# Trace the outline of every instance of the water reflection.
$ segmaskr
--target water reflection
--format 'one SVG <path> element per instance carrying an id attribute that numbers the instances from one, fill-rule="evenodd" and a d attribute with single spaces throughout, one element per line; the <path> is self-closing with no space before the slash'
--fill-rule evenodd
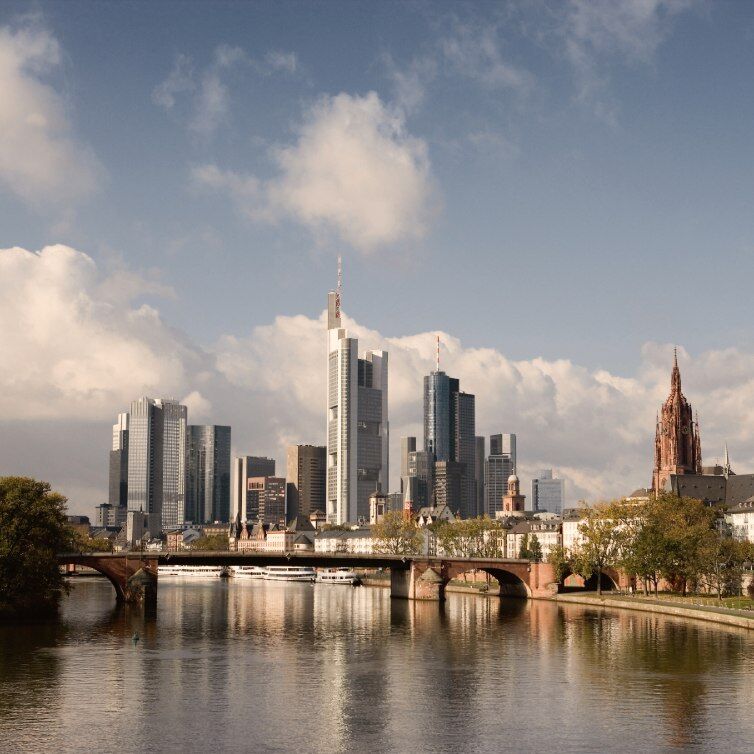
<path id="1" fill-rule="evenodd" d="M 749 714 L 754 664 L 750 633 L 650 614 L 538 602 L 508 601 L 453 594 L 445 605 L 390 600 L 387 590 L 256 581 L 173 583 L 161 581 L 156 615 L 125 607 L 113 610 L 111 586 L 96 580 L 80 583 L 65 603 L 62 622 L 20 630 L 0 626 L 0 741 L 14 743 L 10 751 L 245 751 L 388 752 L 545 751 L 557 746 L 558 752 L 659 751 L 750 751 L 754 722 Z M 135 646 L 130 638 L 137 630 L 142 639 Z"/>

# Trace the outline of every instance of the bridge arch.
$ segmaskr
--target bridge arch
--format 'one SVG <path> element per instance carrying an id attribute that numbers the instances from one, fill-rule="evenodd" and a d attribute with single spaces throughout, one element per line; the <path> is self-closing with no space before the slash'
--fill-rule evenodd
<path id="1" fill-rule="evenodd" d="M 498 581 L 501 597 L 531 598 L 532 594 L 531 589 L 525 574 L 515 572 L 522 570 L 514 566 L 508 567 L 497 566 L 454 564 L 447 567 L 446 584 L 462 575 L 471 571 L 480 571 L 490 575 Z"/>
<path id="2" fill-rule="evenodd" d="M 569 570 L 563 575 L 561 585 L 561 591 L 597 591 L 598 585 L 598 573 L 593 573 L 587 580 L 577 574 Z M 620 577 L 617 571 L 611 568 L 605 568 L 600 572 L 599 577 L 602 591 L 617 591 L 620 587 Z"/>
<path id="3" fill-rule="evenodd" d="M 114 587 L 117 601 L 134 601 L 133 590 L 129 585 L 129 579 L 139 571 L 150 572 L 152 580 L 157 578 L 157 558 L 135 556 L 131 558 L 115 556 L 111 554 L 95 554 L 73 553 L 58 556 L 59 565 L 66 565 L 71 564 L 89 567 L 106 577 Z"/>

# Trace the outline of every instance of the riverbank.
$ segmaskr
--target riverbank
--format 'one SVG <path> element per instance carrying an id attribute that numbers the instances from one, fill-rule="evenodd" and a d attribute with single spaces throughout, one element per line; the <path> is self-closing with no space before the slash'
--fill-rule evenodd
<path id="1" fill-rule="evenodd" d="M 736 610 L 710 605 L 680 605 L 675 601 L 659 599 L 649 597 L 603 594 L 601 598 L 595 594 L 570 594 L 558 594 L 552 601 L 577 604 L 583 604 L 602 607 L 627 609 L 658 613 L 740 627 L 754 630 L 754 613 L 741 610 Z"/>

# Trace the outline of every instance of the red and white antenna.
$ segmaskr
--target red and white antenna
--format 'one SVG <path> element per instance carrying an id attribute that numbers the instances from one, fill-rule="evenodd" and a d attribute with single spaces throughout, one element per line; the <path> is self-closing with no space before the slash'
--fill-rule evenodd
<path id="1" fill-rule="evenodd" d="M 437 333 L 436 340 L 436 371 L 439 372 L 440 370 L 440 337 Z"/>

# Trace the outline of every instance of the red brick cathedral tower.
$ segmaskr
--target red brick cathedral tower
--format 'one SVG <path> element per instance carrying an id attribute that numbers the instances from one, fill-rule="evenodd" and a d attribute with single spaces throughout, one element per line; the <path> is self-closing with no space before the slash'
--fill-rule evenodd
<path id="1" fill-rule="evenodd" d="M 670 474 L 701 474 L 701 448 L 698 421 L 694 420 L 691 407 L 681 390 L 681 377 L 675 353 L 671 381 L 671 392 L 662 407 L 656 423 L 655 458 L 652 486 L 655 493 L 670 488 Z"/>

